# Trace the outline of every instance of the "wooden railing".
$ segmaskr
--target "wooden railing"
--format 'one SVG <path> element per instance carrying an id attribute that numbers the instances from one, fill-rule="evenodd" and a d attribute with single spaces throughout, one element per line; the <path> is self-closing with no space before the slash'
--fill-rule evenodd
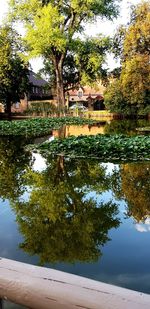
<path id="1" fill-rule="evenodd" d="M 150 295 L 145 294 L 110 285 L 85 278 L 70 274 L 46 268 L 39 267 L 1 258 L 0 261 L 0 299 L 7 299 L 17 304 L 23 305 L 29 308 L 42 309 L 98 309 L 150 309 Z M 1 306 L 2 308 L 2 301 Z"/>

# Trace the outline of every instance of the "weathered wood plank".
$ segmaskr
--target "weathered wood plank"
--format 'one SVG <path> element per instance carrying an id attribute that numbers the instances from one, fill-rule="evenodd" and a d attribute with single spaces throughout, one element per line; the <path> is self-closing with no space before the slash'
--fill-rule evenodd
<path id="1" fill-rule="evenodd" d="M 0 298 L 7 298 L 13 302 L 24 305 L 31 308 L 40 309 L 77 309 L 81 308 L 88 309 L 130 309 L 128 308 L 137 309 L 150 309 L 150 295 L 144 294 L 110 285 L 74 275 L 50 269 L 35 266 L 1 258 L 0 261 Z"/>

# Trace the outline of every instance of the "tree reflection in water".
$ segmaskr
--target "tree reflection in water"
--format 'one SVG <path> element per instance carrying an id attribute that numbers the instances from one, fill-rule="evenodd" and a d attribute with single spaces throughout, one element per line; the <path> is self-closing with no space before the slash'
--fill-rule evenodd
<path id="1" fill-rule="evenodd" d="M 30 152 L 24 151 L 24 148 L 27 142 L 31 142 L 26 140 L 25 140 L 21 137 L 15 137 L 9 136 L 11 137 L 6 137 L 0 138 L 0 198 L 4 199 L 8 199 L 13 201 L 15 200 L 25 192 L 25 185 L 24 174 L 26 173 L 26 169 L 33 164 L 32 159 L 31 161 L 32 155 Z"/>
<path id="2" fill-rule="evenodd" d="M 149 194 L 150 190 L 150 162 L 144 163 L 134 163 L 124 164 L 120 165 L 119 170 L 114 171 L 112 178 L 112 188 L 115 193 L 117 198 L 125 200 L 127 205 L 127 217 L 133 216 L 136 222 L 140 222 L 140 221 L 144 222 L 150 215 L 150 198 Z"/>
<path id="3" fill-rule="evenodd" d="M 105 244 L 109 239 L 108 232 L 111 228 L 117 228 L 119 225 L 119 219 L 117 218 L 118 210 L 117 204 L 109 203 L 99 202 L 90 195 L 91 190 L 99 194 L 108 190 L 110 181 L 106 173 L 106 169 L 96 160 L 87 160 L 69 159 L 62 157 L 48 157 L 47 159 L 47 167 L 44 171 L 40 172 L 29 169 L 25 176 L 26 184 L 30 186 L 32 190 L 27 201 L 26 200 L 14 201 L 13 206 L 17 214 L 17 220 L 20 231 L 24 237 L 24 241 L 20 246 L 23 250 L 31 255 L 39 255 L 41 265 L 47 262 L 53 263 L 60 262 L 89 262 L 96 261 L 101 254 L 101 246 Z"/>
<path id="4" fill-rule="evenodd" d="M 79 159 L 69 159 L 61 156 L 57 157 L 47 156 L 45 158 L 47 163 L 45 169 L 41 171 L 35 171 L 33 168 L 34 161 L 32 155 L 29 151 L 25 151 L 24 147 L 28 141 L 25 141 L 18 137 L 14 138 L 1 138 L 0 143 L 0 198 L 9 200 L 12 207 L 15 212 L 20 231 L 24 239 L 20 247 L 26 252 L 31 255 L 38 255 L 41 264 L 48 262 L 54 263 L 61 262 L 89 262 L 96 261 L 101 254 L 101 248 L 109 239 L 108 233 L 111 228 L 116 228 L 119 226 L 118 211 L 118 205 L 111 202 L 102 202 L 101 197 L 102 193 L 112 189 L 116 198 L 125 200 L 127 207 L 127 216 L 133 216 L 137 222 L 146 220 L 150 215 L 150 204 L 149 200 L 150 184 L 150 163 L 138 163 L 120 164 L 112 173 L 108 175 L 106 167 L 97 160 Z M 27 190 L 28 187 L 30 192 L 24 197 L 23 195 Z"/>

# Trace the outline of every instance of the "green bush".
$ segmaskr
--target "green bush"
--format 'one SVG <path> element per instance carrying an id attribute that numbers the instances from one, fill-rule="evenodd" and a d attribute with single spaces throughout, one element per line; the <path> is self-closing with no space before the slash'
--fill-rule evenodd
<path id="1" fill-rule="evenodd" d="M 53 103 L 49 102 L 33 102 L 29 105 L 31 106 L 27 109 L 26 114 L 30 115 L 41 116 L 47 116 L 45 117 L 55 114 L 57 114 L 57 109 L 55 105 Z"/>

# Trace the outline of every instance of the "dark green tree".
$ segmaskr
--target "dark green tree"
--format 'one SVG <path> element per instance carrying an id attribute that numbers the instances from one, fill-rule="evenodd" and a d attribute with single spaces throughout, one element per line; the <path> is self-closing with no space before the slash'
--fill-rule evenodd
<path id="1" fill-rule="evenodd" d="M 131 112 L 130 106 L 128 105 L 126 100 L 125 99 L 123 95 L 122 86 L 121 88 L 121 83 L 120 79 L 114 79 L 112 83 L 109 84 L 104 94 L 105 101 L 105 105 L 108 110 L 110 110 L 110 112 L 124 113 L 126 115 L 130 114 Z"/>
<path id="2" fill-rule="evenodd" d="M 28 67 L 26 63 L 21 59 L 20 54 L 22 50 L 21 41 L 18 34 L 13 30 L 11 26 L 4 26 L 6 25 L 0 27 L 0 101 L 4 103 L 5 107 L 5 111 L 9 114 L 11 113 L 11 104 L 17 101 L 24 97 L 25 92 L 27 92 L 29 87 L 28 71 Z"/>
<path id="3" fill-rule="evenodd" d="M 109 51 L 111 47 L 111 40 L 107 37 L 98 36 L 97 38 L 88 38 L 84 41 L 78 39 L 74 40 L 74 44 L 71 46 L 72 50 L 69 49 L 64 61 L 62 75 L 63 73 L 63 85 L 65 93 L 71 89 L 78 88 L 80 85 L 95 84 L 100 78 L 104 83 L 107 78 L 107 70 L 103 66 L 106 60 L 107 51 Z M 44 73 L 48 78 L 49 76 L 49 81 L 52 87 L 55 88 L 56 82 L 55 69 L 53 65 L 52 61 L 48 60 L 45 57 L 44 62 L 44 68 L 40 70 L 40 73 Z"/>

